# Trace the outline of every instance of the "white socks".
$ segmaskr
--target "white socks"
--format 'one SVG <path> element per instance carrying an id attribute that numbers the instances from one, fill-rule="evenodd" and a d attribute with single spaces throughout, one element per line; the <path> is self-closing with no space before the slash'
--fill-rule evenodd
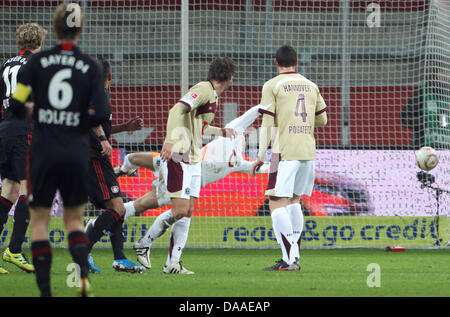
<path id="1" fill-rule="evenodd" d="M 273 228 L 277 241 L 281 247 L 284 261 L 288 264 L 292 264 L 297 258 L 300 259 L 299 244 L 301 237 L 304 221 L 301 205 L 297 203 L 289 205 L 284 208 L 277 208 L 271 213 Z"/>
<path id="2" fill-rule="evenodd" d="M 173 226 L 171 232 L 169 253 L 167 258 L 166 265 L 170 265 L 171 263 L 175 263 L 179 261 L 181 257 L 182 252 L 186 244 L 188 236 L 191 219 L 187 217 L 183 217 L 176 222 Z"/>
<path id="3" fill-rule="evenodd" d="M 294 262 L 296 257 L 300 259 L 299 247 L 299 243 L 303 227 L 304 221 L 303 213 L 302 212 L 301 205 L 297 203 L 298 204 L 292 204 L 285 207 L 287 211 L 290 219 L 293 230 L 293 235 L 292 237 L 293 243 L 291 251 L 291 258 Z"/>
<path id="4" fill-rule="evenodd" d="M 128 158 L 129 156 L 129 154 L 128 153 L 125 157 L 124 161 L 121 167 L 120 168 L 122 172 L 127 173 L 129 170 L 136 169 L 140 166 L 135 165 L 130 162 Z"/>
<path id="5" fill-rule="evenodd" d="M 140 243 L 147 244 L 151 244 L 158 238 L 163 234 L 164 234 L 169 227 L 177 221 L 173 216 L 171 208 L 159 215 L 151 226 L 147 231 L 144 237 L 139 240 Z"/>
<path id="6" fill-rule="evenodd" d="M 288 264 L 291 264 L 293 261 L 290 260 L 290 256 L 291 248 L 293 244 L 293 231 L 291 221 L 288 213 L 286 208 L 278 208 L 272 211 L 271 215 L 273 226 L 274 231 L 277 237 L 277 240 L 281 247 L 283 256 L 283 260 Z"/>
<path id="7" fill-rule="evenodd" d="M 126 210 L 124 218 L 126 220 L 130 217 L 135 215 L 136 211 L 135 207 L 134 206 L 134 201 L 131 201 L 124 204 L 125 210 Z"/>
<path id="8" fill-rule="evenodd" d="M 185 217 L 182 218 L 177 221 L 173 216 L 171 209 L 159 215 L 143 237 L 139 241 L 139 243 L 150 245 L 157 239 L 165 233 L 168 228 L 172 225 L 168 258 L 167 257 L 166 265 L 179 261 L 188 238 L 188 235 L 190 226 L 191 218 Z"/>

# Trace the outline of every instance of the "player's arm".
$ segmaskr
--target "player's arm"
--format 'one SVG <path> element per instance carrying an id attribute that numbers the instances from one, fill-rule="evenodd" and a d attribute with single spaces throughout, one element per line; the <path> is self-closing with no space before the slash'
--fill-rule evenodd
<path id="1" fill-rule="evenodd" d="M 182 148 L 184 143 L 190 141 L 190 132 L 187 127 L 187 123 L 189 119 L 189 113 L 200 106 L 205 104 L 208 100 L 207 95 L 201 88 L 200 86 L 196 85 L 190 89 L 188 93 L 185 95 L 170 109 L 167 122 L 166 133 L 166 137 L 161 152 L 161 157 L 163 161 L 171 160 L 170 159 L 174 150 L 174 146 Z"/>
<path id="2" fill-rule="evenodd" d="M 244 132 L 263 112 L 263 110 L 267 110 L 270 105 L 264 105 L 266 106 L 258 105 L 257 105 L 252 107 L 248 110 L 242 115 L 234 119 L 228 123 L 225 127 L 228 128 L 233 128 L 237 130 L 239 131 L 237 132 Z"/>
<path id="3" fill-rule="evenodd" d="M 30 112 L 27 106 L 27 102 L 32 94 L 32 89 L 31 85 L 34 79 L 35 74 L 39 71 L 35 69 L 33 56 L 25 65 L 21 66 L 18 76 L 17 87 L 16 91 L 10 96 L 9 105 L 10 110 L 14 113 L 16 117 L 21 118 L 25 118 Z"/>
<path id="4" fill-rule="evenodd" d="M 271 142 L 272 136 L 274 129 L 274 121 L 275 113 L 265 110 L 268 112 L 264 114 L 260 132 L 259 148 L 258 155 L 255 161 L 252 166 L 251 175 L 255 176 L 263 165 L 265 156 L 268 148 Z"/>
<path id="5" fill-rule="evenodd" d="M 176 144 L 189 135 L 186 125 L 187 119 L 187 115 L 191 109 L 184 104 L 179 102 L 173 106 L 169 112 L 166 129 L 166 137 L 161 152 L 161 157 L 163 161 L 167 161 L 171 158 L 174 146 Z"/>
<path id="6" fill-rule="evenodd" d="M 275 120 L 275 95 L 272 88 L 272 86 L 269 81 L 263 86 L 262 95 L 260 105 L 262 106 L 259 111 L 263 115 L 260 133 L 258 159 L 264 162 L 265 155 L 269 146 L 274 132 Z"/>
<path id="7" fill-rule="evenodd" d="M 261 126 L 260 133 L 259 145 L 258 158 L 263 162 L 268 148 L 271 142 L 273 132 L 275 124 L 275 113 L 269 110 L 265 110 Z"/>
<path id="8" fill-rule="evenodd" d="M 11 96 L 10 101 L 10 110 L 13 112 L 16 117 L 20 118 L 24 118 L 27 116 L 28 112 L 28 108 L 26 107 L 26 103 L 32 91 L 31 87 L 20 82 L 17 83 L 17 88 L 13 95 Z"/>
<path id="9" fill-rule="evenodd" d="M 315 119 L 315 126 L 319 127 L 321 126 L 325 126 L 327 123 L 327 115 L 326 110 L 327 112 L 327 106 L 323 98 L 319 92 L 318 93 L 318 97 L 316 106 Z"/>
<path id="10" fill-rule="evenodd" d="M 124 123 L 116 125 L 111 126 L 111 134 L 114 134 L 122 132 L 131 132 L 135 131 L 140 130 L 143 128 L 143 122 L 142 118 L 138 117 L 136 117 Z"/>
<path id="11" fill-rule="evenodd" d="M 100 143 L 102 147 L 102 155 L 107 156 L 111 156 L 113 151 L 112 147 L 109 142 L 105 135 L 104 131 L 101 125 L 99 125 L 97 126 L 92 128 L 92 130 L 99 139 Z"/>
<path id="12" fill-rule="evenodd" d="M 264 163 L 265 155 L 269 146 L 274 132 L 275 120 L 275 96 L 271 86 L 268 81 L 263 87 L 262 93 L 262 97 L 260 105 L 264 107 L 259 110 L 259 111 L 263 116 L 262 122 L 260 130 L 259 145 L 259 149 L 257 158 L 253 164 L 251 172 L 252 176 L 256 174 Z"/>
<path id="13" fill-rule="evenodd" d="M 203 134 L 207 136 L 217 137 L 219 136 L 231 138 L 234 138 L 237 134 L 236 130 L 233 128 L 227 127 L 223 128 L 207 125 L 204 129 Z"/>

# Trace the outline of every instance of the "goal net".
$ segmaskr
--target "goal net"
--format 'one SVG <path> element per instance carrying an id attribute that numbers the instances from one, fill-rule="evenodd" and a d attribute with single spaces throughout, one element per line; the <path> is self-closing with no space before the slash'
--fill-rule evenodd
<path id="1" fill-rule="evenodd" d="M 433 146 L 440 154 L 440 164 L 430 172 L 435 178 L 434 187 L 450 190 L 450 87 L 450 3 L 444 0 L 372 1 L 350 0 L 316 1 L 284 0 L 206 0 L 108 1 L 79 1 L 86 19 L 79 45 L 86 54 L 103 57 L 112 64 L 111 100 L 114 125 L 138 116 L 144 120 L 144 129 L 134 132 L 123 132 L 112 136 L 114 166 L 119 165 L 127 153 L 143 151 L 160 152 L 165 135 L 168 111 L 191 86 L 206 79 L 209 64 L 215 56 L 230 56 L 237 66 L 231 89 L 222 95 L 213 125 L 223 126 L 260 102 L 262 83 L 278 74 L 273 60 L 277 48 L 285 44 L 292 45 L 298 52 L 298 71 L 318 85 L 328 107 L 328 123 L 326 127 L 316 128 L 317 152 L 315 185 L 312 196 L 300 198 L 305 219 L 301 248 L 382 247 L 389 245 L 426 248 L 449 243 L 450 196 L 442 192 L 437 201 L 435 190 L 422 186 L 417 177 L 414 152 L 422 146 Z M 248 173 L 236 172 L 203 188 L 192 219 L 187 247 L 218 247 L 271 248 L 277 246 L 267 202 L 264 192 L 268 178 L 264 173 L 252 178 Z M 61 1 L 0 1 L 0 56 L 3 61 L 17 54 L 14 30 L 24 22 L 37 22 L 49 30 L 42 49 L 50 48 L 56 42 L 51 28 L 52 12 Z M 135 177 L 124 176 L 118 178 L 125 201 L 135 200 L 151 190 L 155 175 L 149 170 L 139 168 Z M 124 237 L 126 247 L 131 246 L 153 222 L 155 216 L 171 207 L 165 206 L 131 218 L 125 224 Z M 54 246 L 67 246 L 59 203 L 54 205 L 50 240 Z M 250 161 L 256 158 L 260 119 L 256 119 L 248 136 L 243 158 Z M 9 241 L 12 225 L 11 219 L 0 238 L 4 244 Z M 94 218 L 100 211 L 88 205 L 87 215 Z M 167 247 L 167 233 L 154 246 Z M 110 246 L 106 236 L 97 246 Z"/>

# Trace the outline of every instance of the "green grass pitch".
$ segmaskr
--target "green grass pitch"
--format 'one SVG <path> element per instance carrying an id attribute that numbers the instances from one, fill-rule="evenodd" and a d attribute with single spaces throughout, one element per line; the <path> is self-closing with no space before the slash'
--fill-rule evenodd
<path id="1" fill-rule="evenodd" d="M 102 274 L 90 275 L 95 297 L 266 297 L 318 297 L 327 296 L 350 297 L 354 296 L 375 297 L 402 297 L 419 296 L 450 297 L 450 250 L 407 250 L 403 252 L 385 252 L 378 249 L 302 250 L 302 270 L 293 272 L 264 272 L 261 268 L 273 264 L 280 256 L 280 250 L 271 249 L 185 249 L 183 256 L 183 262 L 188 269 L 195 271 L 196 275 L 167 275 L 162 273 L 162 268 L 167 256 L 167 249 L 153 248 L 151 258 L 153 268 L 142 274 L 132 274 L 112 271 L 112 250 L 97 248 L 93 253 L 96 264 L 102 269 Z M 3 267 L 9 271 L 9 275 L 0 275 L 0 297 L 38 296 L 34 275 L 25 273 L 9 263 L 2 263 Z M 53 249 L 52 288 L 54 296 L 72 297 L 76 293 L 75 289 L 67 286 L 68 275 L 67 266 L 72 262 L 67 249 Z M 380 270 L 380 287 L 368 287 L 367 280 L 372 271 L 367 270 L 370 263 L 378 263 Z M 126 254 L 131 260 L 135 260 L 134 250 L 126 249 Z"/>

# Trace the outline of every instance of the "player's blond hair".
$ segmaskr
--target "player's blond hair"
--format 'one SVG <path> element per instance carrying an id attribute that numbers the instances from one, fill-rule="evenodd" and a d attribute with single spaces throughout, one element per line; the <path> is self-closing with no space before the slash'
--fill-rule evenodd
<path id="1" fill-rule="evenodd" d="M 77 37 L 80 32 L 84 19 L 81 10 L 77 4 L 70 4 L 71 5 L 76 5 L 80 15 L 79 20 L 80 18 L 80 25 L 72 26 L 69 23 L 71 16 L 74 13 L 68 8 L 69 4 L 65 3 L 63 3 L 57 7 L 53 17 L 53 28 L 56 34 L 57 39 L 60 40 L 66 39 L 67 40 L 73 40 Z"/>
<path id="2" fill-rule="evenodd" d="M 47 31 L 42 27 L 36 23 L 26 23 L 18 27 L 16 31 L 16 40 L 19 50 L 34 50 L 40 47 Z"/>

